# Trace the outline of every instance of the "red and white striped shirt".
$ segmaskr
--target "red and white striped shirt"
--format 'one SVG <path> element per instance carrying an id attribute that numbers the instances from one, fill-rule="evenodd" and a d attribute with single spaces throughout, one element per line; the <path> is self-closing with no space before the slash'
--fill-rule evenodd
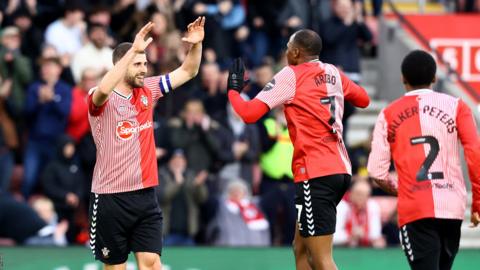
<path id="1" fill-rule="evenodd" d="M 468 165 L 473 194 L 473 211 L 480 211 L 480 143 L 472 113 L 466 104 L 459 99 L 448 95 L 434 92 L 428 89 L 422 89 L 409 92 L 403 97 L 395 101 L 384 109 L 380 114 L 377 120 L 373 136 L 372 147 L 368 163 L 368 170 L 371 177 L 381 180 L 390 181 L 388 174 L 392 157 L 398 176 L 398 196 L 398 214 L 400 226 L 419 219 L 428 218 L 463 219 L 466 201 L 466 190 L 462 173 L 459 154 L 459 138 L 464 148 Z"/>
<path id="2" fill-rule="evenodd" d="M 349 100 L 354 106 L 365 107 L 369 105 L 369 98 L 364 89 L 354 83 L 334 66 L 330 64 L 323 63 L 317 60 L 293 66 L 287 66 L 277 73 L 273 78 L 256 97 L 271 109 L 281 104 L 285 105 L 285 114 L 290 137 L 294 147 L 292 167 L 295 182 L 298 182 L 324 176 L 336 174 L 351 174 L 351 164 L 342 137 L 343 128 L 342 123 L 344 100 Z"/>
<path id="3" fill-rule="evenodd" d="M 89 107 L 89 121 L 97 150 L 96 159 L 92 183 L 92 192 L 101 194 L 106 193 L 117 193 L 137 190 L 158 185 L 158 172 L 154 139 L 153 130 L 153 111 L 154 103 L 161 97 L 172 90 L 168 75 L 144 78 L 144 87 L 134 89 L 131 95 L 127 97 L 114 90 L 105 104 L 99 107 L 95 106 L 91 100 L 96 87 L 90 90 L 88 101 Z"/>

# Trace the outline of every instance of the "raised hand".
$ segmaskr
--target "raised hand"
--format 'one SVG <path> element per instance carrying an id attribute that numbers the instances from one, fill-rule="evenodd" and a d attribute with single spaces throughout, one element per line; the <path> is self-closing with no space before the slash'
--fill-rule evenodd
<path id="1" fill-rule="evenodd" d="M 183 38 L 182 37 L 182 41 L 187 42 L 191 44 L 196 44 L 203 41 L 204 37 L 204 30 L 205 18 L 203 15 L 202 17 L 198 17 L 195 21 L 189 24 L 187 28 L 187 32 Z"/>
<path id="2" fill-rule="evenodd" d="M 233 64 L 230 66 L 229 71 L 227 86 L 228 90 L 234 90 L 238 92 L 240 92 L 243 90 L 245 83 L 244 79 L 245 69 L 243 62 L 241 58 L 236 58 L 238 59 L 235 59 Z"/>
<path id="3" fill-rule="evenodd" d="M 146 38 L 150 31 L 153 29 L 154 25 L 152 22 L 149 22 L 145 25 L 144 25 L 136 35 L 132 47 L 136 53 L 143 53 L 148 45 L 153 41 L 153 37 L 149 37 L 147 40 Z"/>

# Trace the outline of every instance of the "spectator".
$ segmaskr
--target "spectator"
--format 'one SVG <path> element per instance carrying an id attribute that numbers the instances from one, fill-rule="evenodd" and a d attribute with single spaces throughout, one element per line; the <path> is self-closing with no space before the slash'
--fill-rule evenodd
<path id="1" fill-rule="evenodd" d="M 245 91 L 244 91 L 248 96 L 251 99 L 255 98 L 256 96 L 263 88 L 272 79 L 274 75 L 273 67 L 271 61 L 264 61 L 263 63 L 256 68 L 254 72 L 255 78 L 249 89 L 245 89 Z"/>
<path id="2" fill-rule="evenodd" d="M 277 23 L 278 14 L 279 10 L 283 10 L 286 5 L 288 0 L 265 0 L 263 1 L 248 1 L 248 19 L 250 27 L 252 31 L 249 43 L 251 44 L 253 51 L 251 59 L 252 65 L 254 67 L 258 66 L 266 55 L 275 57 L 279 55 L 281 50 L 281 46 L 279 40 L 280 32 Z"/>
<path id="3" fill-rule="evenodd" d="M 382 226 L 381 222 L 380 209 L 379 205 L 374 201 L 370 199 L 371 189 L 370 184 L 364 180 L 356 180 L 353 185 L 350 192 L 349 201 L 342 200 L 337 208 L 337 223 L 333 241 L 337 245 L 344 245 L 352 247 L 367 247 L 382 248 L 386 246 L 385 240 L 381 234 Z"/>
<path id="4" fill-rule="evenodd" d="M 53 45 L 58 51 L 61 56 L 64 57 L 70 58 L 81 48 L 83 44 L 86 25 L 83 20 L 84 16 L 84 13 L 81 7 L 76 5 L 68 5 L 65 10 L 64 17 L 55 21 L 48 26 L 45 33 L 45 41 L 49 44 Z"/>
<path id="5" fill-rule="evenodd" d="M 79 83 L 83 72 L 86 68 L 92 68 L 100 74 L 106 72 L 113 66 L 112 55 L 113 50 L 107 46 L 107 29 L 103 25 L 97 24 L 90 24 L 88 27 L 88 36 L 89 42 L 85 45 L 77 52 L 74 54 L 71 66 L 75 81 Z"/>
<path id="6" fill-rule="evenodd" d="M 28 57 L 32 61 L 40 56 L 41 45 L 43 42 L 43 33 L 38 25 L 35 24 L 35 14 L 30 13 L 27 9 L 21 9 L 16 11 L 13 15 L 13 25 L 17 27 L 20 31 L 21 35 L 21 50 L 22 54 Z"/>
<path id="7" fill-rule="evenodd" d="M 72 95 L 72 101 L 71 110 L 69 114 L 67 126 L 66 133 L 72 137 L 75 141 L 77 145 L 90 130 L 90 126 L 88 120 L 88 105 L 86 100 L 88 95 L 88 91 L 94 87 L 98 84 L 99 76 L 98 72 L 91 68 L 87 68 L 83 70 L 80 83 L 75 87 L 73 88 Z"/>
<path id="8" fill-rule="evenodd" d="M 20 50 L 21 46 L 21 40 L 19 28 L 12 26 L 5 28 L 1 33 L 0 64 L 0 75 L 4 80 L 11 81 L 11 85 L 10 89 L 6 89 L 6 105 L 9 113 L 17 123 L 22 121 L 21 117 L 23 113 L 23 109 L 25 97 L 25 89 L 32 79 L 32 75 L 31 64 L 28 58 L 23 55 Z"/>
<path id="9" fill-rule="evenodd" d="M 172 119 L 169 124 L 170 128 L 170 140 L 173 149 L 179 148 L 184 150 L 189 168 L 193 170 L 195 174 L 202 173 L 207 173 L 213 166 L 219 151 L 219 144 L 215 136 L 215 132 L 219 129 L 220 125 L 206 114 L 201 100 L 190 100 L 185 105 L 182 114 L 182 119 Z"/>
<path id="10" fill-rule="evenodd" d="M 163 211 L 164 219 L 164 223 L 165 245 L 175 245 L 190 246 L 194 245 L 194 236 L 199 230 L 199 210 L 200 204 L 206 201 L 208 197 L 208 190 L 205 184 L 207 174 L 200 174 L 195 176 L 194 172 L 187 168 L 187 162 L 183 150 L 177 149 L 174 152 L 167 166 L 161 168 L 159 173 L 160 181 L 160 185 L 157 191 L 157 197 Z"/>
<path id="11" fill-rule="evenodd" d="M 284 114 L 283 109 L 276 109 L 272 112 L 274 116 L 264 120 L 263 125 L 260 129 L 260 136 L 262 139 L 262 153 L 260 157 L 260 166 L 263 174 L 260 186 L 260 205 L 265 213 L 270 224 L 272 224 L 270 231 L 271 237 L 274 244 L 290 245 L 293 241 L 296 217 L 296 212 L 294 200 L 295 194 L 295 189 L 291 167 L 293 152 L 293 146 L 290 140 L 287 124 Z M 280 233 L 275 233 L 275 224 L 278 224 Z"/>
<path id="12" fill-rule="evenodd" d="M 75 224 L 75 214 L 81 205 L 81 200 L 84 194 L 84 183 L 86 180 L 83 172 L 77 163 L 74 159 L 74 155 L 76 151 L 74 142 L 71 137 L 64 135 L 58 139 L 57 154 L 47 165 L 42 174 L 42 178 L 43 190 L 46 196 L 53 201 L 55 208 L 59 220 L 67 220 L 69 225 L 69 229 L 67 233 L 68 242 L 74 242 L 77 231 Z"/>
<path id="13" fill-rule="evenodd" d="M 211 31 L 206 33 L 206 39 L 207 43 L 204 45 L 208 48 L 213 48 L 217 55 L 220 63 L 228 63 L 232 57 L 244 56 L 246 49 L 246 41 L 249 35 L 249 28 L 245 25 L 246 19 L 246 13 L 239 0 L 219 0 L 213 4 L 209 1 L 202 0 L 193 5 L 193 14 L 209 16 L 210 20 L 207 20 L 208 25 L 207 29 L 211 29 Z"/>
<path id="14" fill-rule="evenodd" d="M 37 181 L 38 176 L 42 169 L 54 155 L 55 144 L 59 135 L 64 133 L 71 104 L 71 86 L 60 80 L 60 74 L 62 70 L 60 59 L 56 58 L 48 58 L 42 60 L 41 67 L 41 80 L 33 83 L 28 90 L 25 110 L 29 120 L 29 133 L 28 140 L 24 157 L 24 179 L 22 185 L 22 192 L 24 197 L 28 198 L 33 190 Z"/>
<path id="15" fill-rule="evenodd" d="M 195 93 L 195 95 L 202 99 L 208 114 L 218 121 L 220 121 L 225 118 L 228 98 L 227 100 L 226 88 L 221 89 L 220 83 L 222 79 L 220 68 L 218 64 L 214 62 L 202 64 L 200 69 L 201 79 L 200 83 L 202 88 L 200 93 Z"/>
<path id="16" fill-rule="evenodd" d="M 181 41 L 180 33 L 169 19 L 166 14 L 159 12 L 155 12 L 151 15 L 150 19 L 155 25 L 151 32 L 154 40 L 151 45 L 147 49 L 148 53 L 147 53 L 149 62 L 154 65 L 154 73 L 165 73 L 171 71 L 180 64 L 180 58 L 184 56 L 179 54 L 181 54 L 183 50 L 179 50 L 183 45 Z"/>
<path id="17" fill-rule="evenodd" d="M 38 215 L 42 220 L 46 222 L 47 226 L 40 231 L 38 236 L 29 238 L 25 243 L 27 245 L 50 245 L 65 246 L 67 245 L 66 232 L 69 227 L 69 222 L 63 219 L 60 223 L 56 212 L 55 212 L 53 202 L 47 198 L 43 197 L 39 197 L 34 200 L 31 204 L 33 209 Z"/>
<path id="18" fill-rule="evenodd" d="M 14 155 L 13 150 L 17 148 L 19 143 L 17 133 L 15 128 L 14 123 L 10 117 L 7 113 L 5 109 L 5 100 L 6 92 L 10 91 L 11 85 L 11 80 L 1 81 L 0 77 L 0 173 L 0 192 L 8 192 L 10 186 L 10 182 L 13 169 L 14 165 Z"/>
<path id="19" fill-rule="evenodd" d="M 326 21 L 323 30 L 322 38 L 324 43 L 324 47 L 321 54 L 322 61 L 331 63 L 341 68 L 346 75 L 353 81 L 357 83 L 361 82 L 360 65 L 360 51 L 358 45 L 358 41 L 369 42 L 372 40 L 372 34 L 364 22 L 361 5 L 357 2 L 354 6 L 351 0 L 335 0 L 333 6 L 334 15 L 330 19 Z"/>
<path id="20" fill-rule="evenodd" d="M 260 149 L 260 144 L 258 131 L 256 125 L 247 125 L 242 120 L 235 112 L 230 104 L 227 104 L 227 110 L 226 121 L 217 133 L 220 146 L 219 158 L 224 165 L 219 174 L 222 181 L 229 181 L 233 179 L 244 179 L 250 187 L 252 187 L 253 177 L 253 169 L 258 160 Z M 244 95 L 244 99 L 247 99 L 246 95 Z"/>
<path id="21" fill-rule="evenodd" d="M 74 79 L 72 70 L 70 66 L 70 58 L 67 56 L 61 57 L 56 48 L 53 45 L 45 44 L 42 49 L 41 52 L 41 58 L 39 59 L 54 58 L 59 58 L 61 62 L 62 68 L 60 79 L 71 85 L 75 85 L 75 81 Z M 36 66 L 37 74 L 40 73 L 40 68 L 41 60 L 37 61 L 38 66 Z"/>
<path id="22" fill-rule="evenodd" d="M 252 201 L 250 192 L 244 180 L 237 179 L 230 182 L 226 189 L 225 195 L 221 201 L 218 213 L 210 225 L 208 231 L 213 244 L 219 246 L 268 246 L 270 243 L 269 224 L 260 210 Z"/>
<path id="23" fill-rule="evenodd" d="M 55 217 L 52 204 L 41 202 L 35 205 L 37 211 L 35 211 L 27 204 L 23 202 L 18 202 L 9 195 L 0 191 L 0 225 L 0 237 L 12 239 L 16 244 L 43 245 L 65 245 L 64 236 L 68 224 L 64 222 L 57 225 L 49 225 L 49 221 Z"/>

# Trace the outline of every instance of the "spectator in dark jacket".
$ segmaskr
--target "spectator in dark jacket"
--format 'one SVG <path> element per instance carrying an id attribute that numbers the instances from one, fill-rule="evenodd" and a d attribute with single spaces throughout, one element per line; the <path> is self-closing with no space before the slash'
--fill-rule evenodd
<path id="1" fill-rule="evenodd" d="M 71 104 L 71 86 L 65 83 L 59 79 L 62 69 L 59 58 L 48 58 L 42 60 L 41 69 L 41 76 L 42 80 L 34 83 L 28 89 L 26 104 L 25 109 L 29 122 L 29 134 L 28 141 L 24 158 L 24 180 L 22 184 L 22 192 L 25 198 L 29 197 L 35 186 L 39 174 L 41 170 L 56 153 L 50 149 L 55 149 L 56 142 L 59 134 L 64 133 Z"/>
<path id="2" fill-rule="evenodd" d="M 13 170 L 14 164 L 14 154 L 13 150 L 17 148 L 19 143 L 17 133 L 14 124 L 14 122 L 8 114 L 5 107 L 5 98 L 4 94 L 8 91 L 11 86 L 11 81 L 1 81 L 0 77 L 0 173 L 0 191 L 8 191 L 10 186 L 10 181 Z"/>
<path id="3" fill-rule="evenodd" d="M 170 130 L 170 142 L 173 149 L 179 148 L 184 150 L 188 165 L 195 173 L 206 172 L 210 170 L 214 164 L 215 159 L 218 155 L 219 149 L 219 144 L 215 136 L 215 133 L 220 126 L 217 122 L 211 119 L 205 112 L 202 102 L 199 100 L 190 100 L 185 105 L 184 110 L 182 113 L 182 119 L 172 119 L 169 124 Z"/>
<path id="4" fill-rule="evenodd" d="M 201 204 L 207 200 L 208 196 L 208 190 L 205 184 L 207 174 L 200 174 L 196 176 L 192 171 L 187 168 L 187 163 L 184 155 L 183 150 L 178 149 L 173 152 L 172 157 L 167 165 L 160 169 L 159 174 L 161 180 L 160 185 L 157 189 L 157 197 L 163 211 L 164 217 L 164 226 L 163 231 L 165 235 L 165 245 L 194 245 L 194 236 L 199 230 L 199 209 Z"/>
<path id="5" fill-rule="evenodd" d="M 53 201 L 59 220 L 67 220 L 69 224 L 69 230 L 67 236 L 69 242 L 73 242 L 76 231 L 74 220 L 75 214 L 80 205 L 80 202 L 83 197 L 85 177 L 83 172 L 77 163 L 74 159 L 75 149 L 74 140 L 70 137 L 66 135 L 59 138 L 57 148 L 57 157 L 48 163 L 42 175 L 42 181 L 44 193 Z"/>
<path id="6" fill-rule="evenodd" d="M 223 162 L 224 165 L 219 174 L 219 176 L 224 183 L 234 179 L 244 179 L 251 189 L 253 180 L 253 169 L 254 165 L 258 160 L 260 149 L 260 144 L 258 131 L 256 125 L 247 125 L 242 120 L 234 111 L 231 105 L 228 103 L 226 121 L 222 127 L 218 131 L 218 138 L 220 145 L 219 159 Z M 243 93 L 244 99 L 249 99 Z"/>

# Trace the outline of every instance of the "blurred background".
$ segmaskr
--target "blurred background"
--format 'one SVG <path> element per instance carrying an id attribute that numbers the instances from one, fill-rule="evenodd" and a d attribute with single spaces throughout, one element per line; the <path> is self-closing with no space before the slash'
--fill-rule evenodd
<path id="1" fill-rule="evenodd" d="M 317 31 L 323 39 L 322 61 L 337 65 L 353 80 L 365 88 L 373 101 L 367 109 L 362 110 L 346 104 L 344 120 L 346 140 L 354 173 L 352 187 L 338 207 L 335 257 L 340 269 L 409 269 L 399 245 L 396 218 L 396 200 L 368 181 L 366 163 L 370 149 L 370 135 L 378 113 L 391 101 L 405 93 L 400 78 L 400 62 L 410 50 L 420 48 L 430 51 L 439 64 L 435 90 L 463 98 L 472 109 L 479 124 L 480 101 L 480 0 L 262 0 L 82 0 L 1 0 L 0 5 L 0 269 L 80 269 L 89 270 L 100 269 L 100 264 L 94 261 L 88 248 L 88 202 L 96 151 L 87 118 L 86 94 L 112 65 L 111 53 L 116 44 L 132 40 L 137 30 L 148 21 L 154 22 L 153 42 L 147 49 L 150 75 L 168 73 L 181 64 L 188 49 L 181 39 L 186 26 L 198 16 L 206 16 L 204 51 L 199 74 L 195 79 L 161 99 L 156 106 L 154 127 L 160 182 L 157 193 L 164 217 L 164 252 L 162 256 L 166 269 L 178 270 L 235 269 L 295 269 L 291 247 L 296 216 L 294 204 L 294 188 L 290 166 L 292 152 L 282 108 L 275 109 L 255 125 L 245 125 L 228 105 L 226 91 L 228 68 L 234 58 L 243 57 L 251 80 L 243 96 L 252 99 L 286 62 L 284 54 L 289 36 L 298 29 L 307 28 Z M 468 228 L 470 200 L 462 230 L 461 248 L 453 269 L 471 269 L 480 249 L 480 230 Z M 133 262 L 127 269 L 137 269 Z"/>

